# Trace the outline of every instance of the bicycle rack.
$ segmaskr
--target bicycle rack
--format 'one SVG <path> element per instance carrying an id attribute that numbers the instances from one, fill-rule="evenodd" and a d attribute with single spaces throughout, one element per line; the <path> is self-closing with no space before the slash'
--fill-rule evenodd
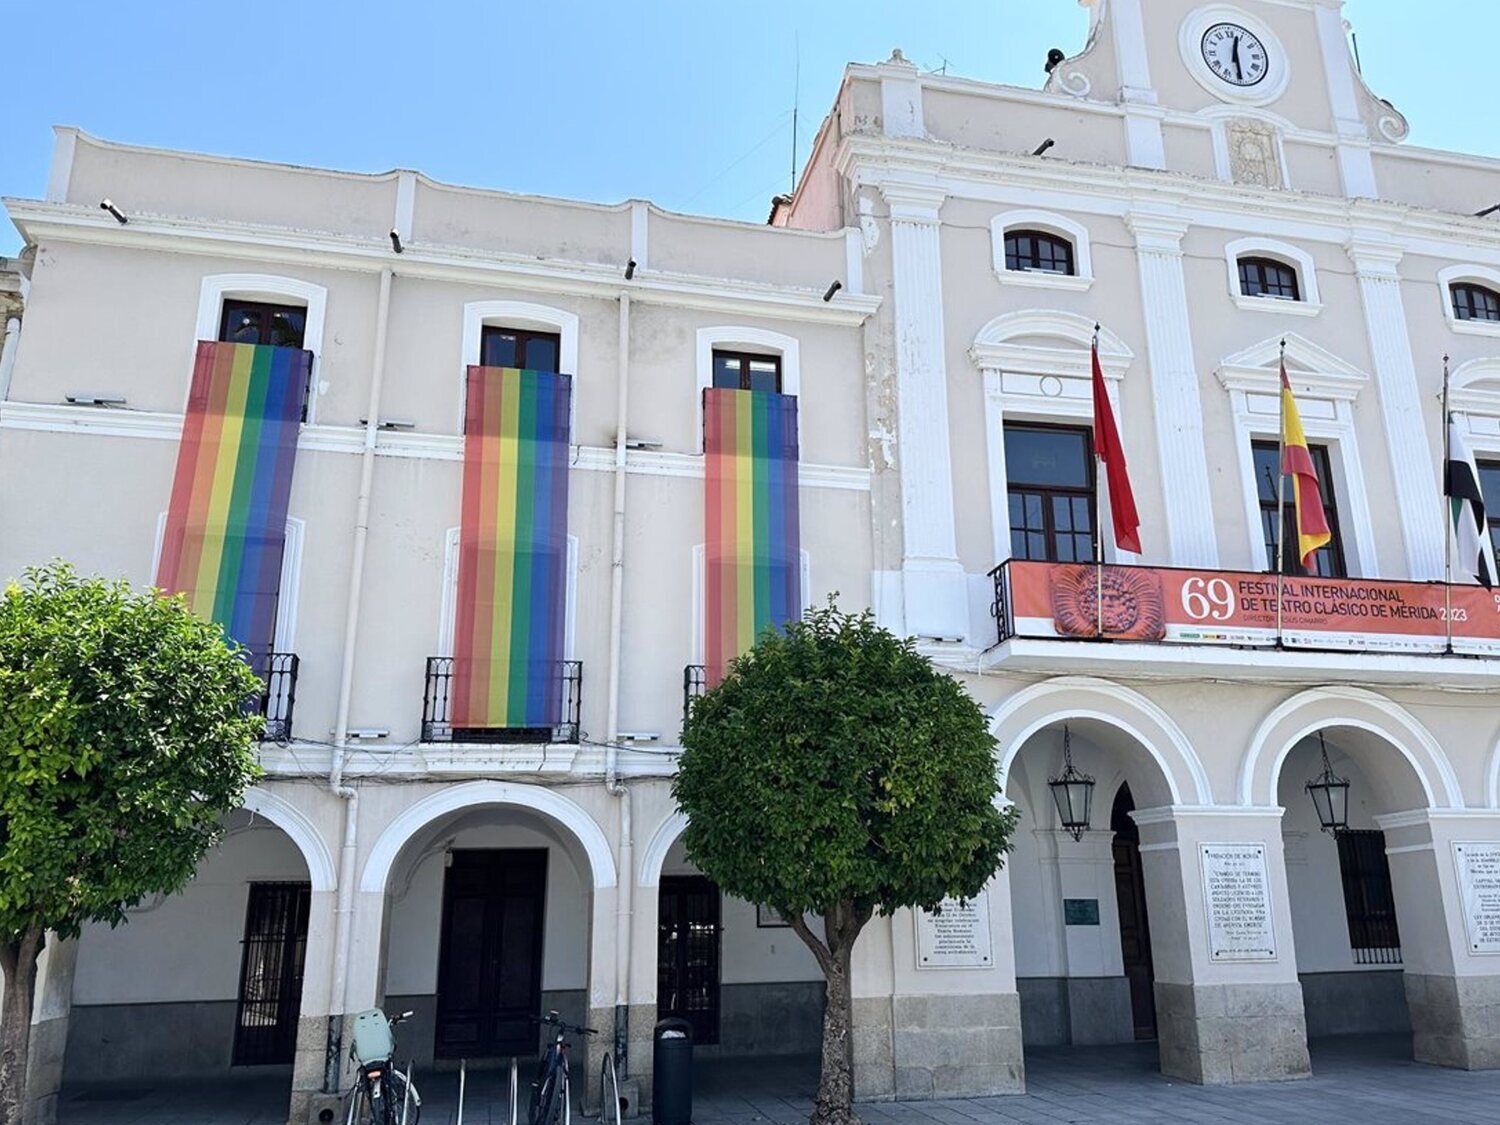
<path id="1" fill-rule="evenodd" d="M 601 1062 L 600 1103 L 600 1125 L 620 1125 L 622 1116 L 617 1072 L 612 1052 L 606 1051 Z"/>
<path id="2" fill-rule="evenodd" d="M 509 1125 L 517 1125 L 518 1119 L 518 1063 L 516 1058 L 512 1057 L 510 1066 L 509 1081 Z M 460 1119 L 457 1125 L 463 1125 Z"/>
<path id="3" fill-rule="evenodd" d="M 414 1059 L 409 1058 L 405 1082 L 403 1087 L 404 1091 L 401 1118 L 402 1125 L 407 1125 L 408 1118 L 414 1080 Z"/>
<path id="4" fill-rule="evenodd" d="M 466 1059 L 461 1058 L 458 1081 L 458 1100 L 455 1121 L 455 1125 L 462 1125 L 464 1112 L 466 1077 Z"/>

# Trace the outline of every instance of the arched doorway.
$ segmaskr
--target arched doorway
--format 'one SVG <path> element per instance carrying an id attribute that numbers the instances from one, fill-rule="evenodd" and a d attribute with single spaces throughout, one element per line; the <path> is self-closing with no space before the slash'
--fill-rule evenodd
<path id="1" fill-rule="evenodd" d="M 203 858 L 193 879 L 178 894 L 150 899 L 129 911 L 123 926 L 87 926 L 76 943 L 58 1115 L 62 1122 L 99 1103 L 124 1098 L 138 1119 L 191 1119 L 196 1111 L 230 1104 L 249 1113 L 286 1114 L 292 1090 L 300 1036 L 323 1027 L 303 1014 L 323 1007 L 328 906 L 333 892 L 333 868 L 313 828 L 286 802 L 257 789 L 246 796 L 250 807 L 229 815 L 221 841 Z"/>
<path id="2" fill-rule="evenodd" d="M 1146 897 L 1150 875 L 1141 860 L 1139 829 L 1132 818 L 1138 793 L 1152 809 L 1176 803 L 1173 781 L 1156 758 L 1118 726 L 1086 714 L 1060 718 L 1033 732 L 1010 758 L 1004 790 L 1021 815 L 1014 850 L 1008 861 L 1017 978 L 1024 1049 L 1126 1043 L 1155 1039 L 1154 978 Z M 1060 776 L 1069 763 L 1096 782 L 1088 826 L 1071 832 L 1062 822 L 1049 781 Z"/>
<path id="3" fill-rule="evenodd" d="M 1129 987 L 1133 1028 L 1136 1041 L 1156 1038 L 1156 1018 L 1154 992 L 1154 974 L 1145 886 L 1140 850 L 1140 832 L 1132 817 L 1135 805 L 1128 783 L 1122 783 L 1116 793 L 1111 812 L 1110 823 L 1114 861 L 1115 889 L 1123 968 Z"/>

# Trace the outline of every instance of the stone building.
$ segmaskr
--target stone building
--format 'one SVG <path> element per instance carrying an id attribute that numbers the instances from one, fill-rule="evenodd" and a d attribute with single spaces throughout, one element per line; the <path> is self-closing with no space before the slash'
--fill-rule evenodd
<path id="1" fill-rule="evenodd" d="M 649 1028 L 664 1011 L 692 1019 L 704 1053 L 749 1056 L 814 1048 L 822 998 L 815 964 L 776 917 L 720 894 L 685 861 L 668 785 L 683 707 L 724 640 L 717 611 L 716 391 L 796 399 L 778 454 L 796 465 L 800 529 L 779 541 L 781 574 L 808 605 L 834 592 L 920 642 L 991 714 L 1006 796 L 1023 814 L 1016 852 L 970 909 L 873 921 L 856 952 L 856 1081 L 862 1098 L 948 1096 L 1021 1090 L 1028 1046 L 1157 1040 L 1163 1072 L 1207 1084 L 1305 1076 L 1308 1036 L 1410 1029 L 1418 1061 L 1476 1069 L 1500 1063 L 1495 864 L 1500 852 L 1500 602 L 1451 571 L 1440 480 L 1444 356 L 1450 356 L 1452 411 L 1500 513 L 1500 221 L 1500 162 L 1406 145 L 1407 121 L 1362 83 L 1334 0 L 1111 0 L 1094 5 L 1089 39 L 1034 91 L 921 72 L 900 58 L 849 68 L 794 194 L 761 226 L 679 216 L 638 201 L 606 207 L 454 187 L 406 170 L 370 176 L 134 148 L 60 128 L 46 199 L 4 201 L 34 254 L 26 320 L 0 416 L 0 573 L 52 556 L 149 584 L 174 552 L 172 497 L 197 357 L 237 341 L 306 353 L 307 403 L 296 437 L 267 675 L 266 777 L 188 890 L 48 954 L 45 1010 L 65 1086 L 271 1065 L 290 1075 L 293 1121 L 321 1105 L 345 1015 L 378 1003 L 419 1013 L 404 1035 L 422 1067 L 530 1050 L 524 1016 L 549 1006 L 608 1029 L 633 1081 L 649 1084 Z M 549 532 L 562 708 L 540 723 L 474 722 L 455 699 L 475 615 L 463 578 L 465 456 L 476 366 L 569 374 L 564 523 Z M 1275 575 L 1280 366 L 1285 361 L 1334 535 L 1306 574 Z M 1141 553 L 1119 550 L 1095 482 L 1090 372 L 1096 325 L 1100 368 L 1122 430 L 1141 522 Z M 1347 784 L 1347 823 L 1327 832 L 1305 786 L 1325 772 Z M 1051 785 L 1070 764 L 1092 781 L 1088 820 L 1063 816 Z"/>

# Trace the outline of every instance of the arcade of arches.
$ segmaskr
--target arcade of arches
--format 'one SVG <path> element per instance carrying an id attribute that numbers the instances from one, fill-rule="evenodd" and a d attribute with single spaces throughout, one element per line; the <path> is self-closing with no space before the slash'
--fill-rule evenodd
<path id="1" fill-rule="evenodd" d="M 1005 798 L 1021 812 L 1014 849 L 979 901 L 932 919 L 906 911 L 872 922 L 855 952 L 855 1077 L 861 1098 L 960 1096 L 1023 1089 L 1028 1048 L 1156 1040 L 1162 1071 L 1198 1083 L 1244 1082 L 1308 1074 L 1308 1036 L 1409 1031 L 1415 1060 L 1465 1068 L 1500 1066 L 1500 760 L 1473 740 L 1475 708 L 1461 698 L 1435 705 L 1357 689 L 1236 689 L 1231 696 L 1200 685 L 1153 685 L 1150 697 L 1115 683 L 1071 676 L 1019 687 L 989 702 Z M 150 1078 L 209 1078 L 242 1069 L 286 1082 L 297 1122 L 329 1101 L 329 1048 L 341 1050 L 342 1014 L 377 1005 L 416 1013 L 399 1038 L 422 1072 L 494 1065 L 537 1048 L 531 1015 L 551 1008 L 604 1031 L 586 1050 L 620 1055 L 636 1098 L 649 1090 L 651 1029 L 660 1015 L 681 1015 L 693 1025 L 701 1054 L 722 1057 L 817 1051 L 823 988 L 814 963 L 781 918 L 720 893 L 685 857 L 666 776 L 639 776 L 621 799 L 591 779 L 560 785 L 483 781 L 358 787 L 353 853 L 343 852 L 345 804 L 306 780 L 272 779 L 255 792 L 183 894 L 142 904 L 118 930 L 96 929 L 48 951 L 37 1012 L 39 1093 Z M 1050 785 L 1070 763 L 1093 782 L 1088 827 L 1069 831 Z M 1346 825 L 1324 832 L 1306 786 L 1326 769 L 1348 788 Z M 996 676 L 970 689 L 1001 692 Z"/>

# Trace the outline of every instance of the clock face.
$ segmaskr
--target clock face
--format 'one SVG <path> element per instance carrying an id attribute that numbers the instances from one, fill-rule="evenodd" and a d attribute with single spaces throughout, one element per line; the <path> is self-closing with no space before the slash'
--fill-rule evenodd
<path id="1" fill-rule="evenodd" d="M 1205 33 L 1202 42 L 1202 55 L 1210 70 L 1222 81 L 1238 87 L 1252 87 L 1261 82 L 1267 75 L 1269 64 L 1267 50 L 1259 38 L 1251 31 L 1232 23 L 1223 22 L 1212 25 Z"/>

